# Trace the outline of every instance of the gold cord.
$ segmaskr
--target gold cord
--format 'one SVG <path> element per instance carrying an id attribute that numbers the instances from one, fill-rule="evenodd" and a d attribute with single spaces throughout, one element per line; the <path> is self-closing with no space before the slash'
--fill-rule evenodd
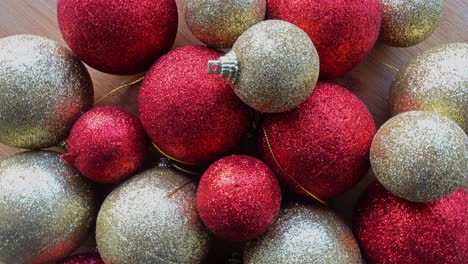
<path id="1" fill-rule="evenodd" d="M 294 178 L 287 173 L 280 164 L 277 158 L 272 149 L 266 130 L 262 127 L 262 131 L 268 148 L 277 166 L 281 171 L 281 172 L 289 178 L 304 192 L 322 204 L 328 206 L 328 203 L 307 190 Z"/>
<path id="2" fill-rule="evenodd" d="M 141 82 L 144 78 L 144 75 L 136 80 L 126 84 L 120 86 L 116 88 L 109 92 L 97 101 L 96 100 L 95 105 L 99 104 L 101 102 L 108 97 L 114 94 L 118 91 L 125 88 L 130 87 Z"/>

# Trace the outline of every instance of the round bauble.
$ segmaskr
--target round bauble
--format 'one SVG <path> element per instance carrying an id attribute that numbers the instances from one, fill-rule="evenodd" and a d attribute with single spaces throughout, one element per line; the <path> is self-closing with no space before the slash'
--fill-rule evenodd
<path id="1" fill-rule="evenodd" d="M 391 46 L 400 47 L 409 47 L 421 43 L 429 37 L 437 27 L 441 18 L 443 9 L 443 0 L 414 0 L 410 1 L 390 0 L 380 0 L 381 2 L 382 23 L 381 27 L 380 36 L 384 43 Z"/>
<path id="2" fill-rule="evenodd" d="M 270 20 L 256 24 L 243 33 L 236 41 L 230 53 L 222 57 L 217 61 L 209 61 L 209 72 L 220 76 L 231 81 L 235 92 L 244 103 L 261 112 L 276 113 L 291 110 L 306 100 L 313 90 L 317 80 L 319 71 L 319 60 L 314 45 L 304 31 L 290 23 L 278 20 Z"/>
<path id="3" fill-rule="evenodd" d="M 66 154 L 60 156 L 67 163 L 75 167 L 80 171 L 82 175 L 94 181 L 102 183 L 112 183 L 119 182 L 137 171 L 144 161 L 147 148 L 147 139 L 139 120 L 128 112 L 118 107 L 112 106 L 106 106 L 92 109 L 79 118 L 71 130 L 67 143 L 68 146 Z"/>
<path id="4" fill-rule="evenodd" d="M 63 37 L 67 44 L 78 57 L 91 67 L 103 72 L 121 75 L 128 75 L 140 73 L 146 71 L 157 58 L 169 50 L 172 46 L 176 36 L 178 25 L 178 14 L 175 0 L 59 0 L 57 5 L 58 23 Z"/>
<path id="5" fill-rule="evenodd" d="M 198 215 L 196 208 L 196 196 L 195 185 L 187 178 L 167 168 L 154 168 L 135 176 L 118 187 L 107 197 L 99 213 L 96 229 L 96 238 L 99 251 L 105 263 L 119 264 L 136 263 L 185 263 L 189 264 L 202 263 L 207 254 L 210 240 L 209 235 Z"/>
<path id="6" fill-rule="evenodd" d="M 456 122 L 468 133 L 468 43 L 452 43 L 442 45 L 426 51 L 413 59 L 400 71 L 392 85 L 390 92 L 390 98 L 391 114 L 396 115 L 403 112 L 418 110 L 434 112 L 448 117 Z"/>
<path id="7" fill-rule="evenodd" d="M 468 257 L 468 224 L 466 220 L 468 216 L 468 193 L 462 189 L 438 201 L 427 203 L 414 203 L 399 198 L 386 191 L 380 184 L 371 184 L 359 202 L 355 212 L 354 221 L 354 230 L 366 260 L 370 264 L 377 263 L 400 264 L 419 264 L 434 263 L 455 264 L 464 263 Z"/>
<path id="8" fill-rule="evenodd" d="M 418 111 L 413 111 L 400 114 L 387 121 L 378 131 L 371 146 L 370 156 L 372 167 L 376 177 L 385 188 L 395 195 L 414 202 L 427 202 L 439 199 L 453 192 L 466 182 L 468 174 L 468 137 L 458 125 L 448 118 L 434 113 Z"/>
<path id="9" fill-rule="evenodd" d="M 340 263 L 355 264 L 362 263 L 361 256 L 358 245 L 349 227 L 336 215 L 331 211 L 327 209 L 310 205 L 292 204 L 285 208 L 281 213 L 278 220 L 268 232 L 258 240 L 247 245 L 244 255 L 244 264 L 263 264 L 278 263 L 299 264 L 306 263 L 329 264 Z"/>
<path id="10" fill-rule="evenodd" d="M 54 262 L 67 256 L 81 244 L 91 230 L 98 207 L 93 186 L 86 180 L 80 176 L 78 172 L 61 161 L 57 153 L 41 151 L 17 154 L 0 162 L 0 263 L 45 263 Z"/>
<path id="11" fill-rule="evenodd" d="M 72 256 L 58 263 L 59 264 L 105 264 L 98 253 L 87 253 L 89 254 L 84 254 Z"/>
<path id="12" fill-rule="evenodd" d="M 328 83 L 318 83 L 314 91 L 307 101 L 294 110 L 286 113 L 265 116 L 261 129 L 260 151 L 264 161 L 274 169 L 287 188 L 299 194 L 314 196 L 320 198 L 328 198 L 348 190 L 366 174 L 369 168 L 368 154 L 375 131 L 375 125 L 371 115 L 364 104 L 353 94 L 339 85 Z"/>
<path id="13" fill-rule="evenodd" d="M 206 72 L 206 64 L 208 60 L 217 58 L 221 54 L 215 50 L 200 46 L 188 46 L 173 50 L 158 61 L 147 74 L 140 90 L 139 99 L 139 109 L 141 121 L 152 142 L 163 152 L 168 156 L 183 163 L 192 163 L 197 164 L 210 162 L 239 144 L 251 125 L 253 115 L 250 109 L 237 98 L 229 84 L 223 80 Z"/>
<path id="14" fill-rule="evenodd" d="M 267 7 L 267 17 L 270 19 L 281 19 L 292 23 L 298 26 L 306 32 L 312 40 L 318 52 L 320 60 L 320 78 L 335 78 L 346 74 L 355 66 L 361 62 L 370 52 L 374 45 L 379 35 L 381 19 L 379 0 L 269 0 Z"/>
<path id="15" fill-rule="evenodd" d="M 71 127 L 81 114 L 93 106 L 93 85 L 89 74 L 84 65 L 74 57 L 72 53 L 57 42 L 42 37 L 31 35 L 17 35 L 0 39 L 0 143 L 20 148 L 32 149 L 52 147 L 65 139 Z"/>
<path id="16" fill-rule="evenodd" d="M 266 0 L 223 0 L 219 1 L 207 0 L 183 0 L 183 11 L 186 22 L 193 35 L 203 42 L 211 46 L 218 48 L 230 48 L 241 34 L 253 25 L 263 20 L 265 16 L 266 6 Z"/>
<path id="17" fill-rule="evenodd" d="M 241 155 L 232 155 L 219 160 L 210 166 L 201 178 L 197 192 L 197 207 L 201 218 L 210 231 L 219 237 L 228 240 L 250 240 L 256 238 L 266 231 L 275 221 L 280 209 L 281 203 L 281 191 L 277 180 L 271 169 L 258 159 L 252 157 Z"/>

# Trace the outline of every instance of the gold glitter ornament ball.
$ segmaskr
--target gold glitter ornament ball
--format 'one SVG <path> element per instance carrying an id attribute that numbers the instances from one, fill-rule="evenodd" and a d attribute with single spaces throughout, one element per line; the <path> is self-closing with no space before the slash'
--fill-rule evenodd
<path id="1" fill-rule="evenodd" d="M 468 172 L 468 137 L 458 125 L 448 118 L 434 113 L 421 111 L 412 111 L 397 115 L 385 123 L 378 131 L 371 146 L 370 157 L 372 168 L 377 178 L 387 190 L 395 195 L 413 202 L 429 202 L 447 196 L 466 183 Z"/>
<path id="2" fill-rule="evenodd" d="M 63 162 L 57 153 L 45 151 L 36 151 L 17 154 L 0 162 L 0 263 L 17 264 L 54 262 L 65 257 L 78 247 L 88 235 L 92 228 L 97 212 L 98 206 L 93 186 L 74 169 Z"/>
<path id="3" fill-rule="evenodd" d="M 16 147 L 29 149 L 44 148 L 54 146 L 66 138 L 68 132 L 73 124 L 80 115 L 93 106 L 93 86 L 89 73 L 83 64 L 75 58 L 73 54 L 59 43 L 43 37 L 31 35 L 16 35 L 0 39 L 0 143 Z"/>
<path id="4" fill-rule="evenodd" d="M 431 111 L 448 117 L 456 122 L 468 133 L 468 43 L 452 43 L 442 45 L 426 51 L 408 62 L 404 69 L 401 70 L 394 81 L 390 91 L 390 106 L 392 115 L 396 115 L 400 113 L 415 110 Z"/>
<path id="5" fill-rule="evenodd" d="M 380 36 L 384 43 L 391 46 L 400 47 L 409 47 L 420 43 L 432 35 L 433 31 L 437 28 L 443 11 L 443 0 L 381 0 L 381 8 L 382 20 Z"/>
<path id="6" fill-rule="evenodd" d="M 244 264 L 268 264 L 277 263 L 300 264 L 306 263 L 323 264 L 331 264 L 338 263 L 355 264 L 362 263 L 362 259 L 358 245 L 349 227 L 336 215 L 331 211 L 325 208 L 311 205 L 291 204 L 282 211 L 276 223 L 264 236 L 257 240 L 248 244 L 244 253 Z"/>
<path id="7" fill-rule="evenodd" d="M 243 33 L 235 43 L 231 51 L 219 60 L 209 62 L 209 72 L 217 74 L 230 81 L 236 94 L 244 103 L 261 112 L 270 113 L 276 113 L 288 111 L 296 107 L 307 99 L 313 91 L 319 75 L 319 60 L 317 52 L 312 42 L 306 33 L 296 26 L 288 22 L 277 20 L 267 20 L 253 26 Z"/>
<path id="8" fill-rule="evenodd" d="M 241 34 L 253 25 L 263 20 L 265 16 L 266 8 L 266 0 L 183 0 L 183 11 L 186 22 L 193 35 L 206 44 L 218 48 L 230 48 Z"/>
<path id="9" fill-rule="evenodd" d="M 121 185 L 110 194 L 106 199 L 100 210 L 97 222 L 96 238 L 99 251 L 105 263 L 112 264 L 150 264 L 183 263 L 188 264 L 203 263 L 209 249 L 210 237 L 198 215 L 196 207 L 196 189 L 194 184 L 187 178 L 167 168 L 154 168 L 135 176 Z"/>

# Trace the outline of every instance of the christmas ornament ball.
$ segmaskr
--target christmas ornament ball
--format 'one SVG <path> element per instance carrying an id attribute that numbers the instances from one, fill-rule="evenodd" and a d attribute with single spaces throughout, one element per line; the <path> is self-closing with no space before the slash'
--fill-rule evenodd
<path id="1" fill-rule="evenodd" d="M 114 106 L 107 106 L 103 107 L 97 107 L 84 114 L 74 125 L 71 131 L 67 143 L 68 147 L 67 153 L 60 156 L 67 163 L 75 167 L 86 177 L 94 181 L 105 183 L 112 183 L 119 182 L 137 171 L 144 161 L 147 147 L 147 141 L 145 133 L 138 119 L 125 110 Z"/>
<path id="2" fill-rule="evenodd" d="M 93 68 L 106 73 L 121 75 L 137 74 L 146 71 L 157 58 L 169 50 L 172 46 L 176 36 L 178 25 L 178 14 L 175 0 L 58 0 L 57 7 L 58 23 L 63 37 L 70 48 L 80 59 Z"/>
<path id="3" fill-rule="evenodd" d="M 448 118 L 431 112 L 413 111 L 400 114 L 392 118 L 383 125 L 376 134 L 371 146 L 370 157 L 372 168 L 376 177 L 384 187 L 396 196 L 415 202 L 427 202 L 436 200 L 446 196 L 465 184 L 468 176 L 468 137 L 462 129 L 454 122 Z"/>
<path id="4" fill-rule="evenodd" d="M 414 110 L 429 111 L 437 113 L 448 117 L 455 121 L 468 133 L 468 43 L 451 43 L 435 47 L 426 51 L 413 59 L 400 71 L 392 85 L 390 92 L 390 107 L 392 116 L 400 113 Z"/>
<path id="5" fill-rule="evenodd" d="M 229 79 L 233 84 L 234 91 L 243 102 L 260 112 L 275 113 L 291 110 L 306 100 L 313 90 L 318 78 L 319 62 L 317 53 L 313 44 L 305 32 L 291 23 L 278 20 L 268 20 L 256 24 L 243 33 L 236 41 L 230 53 L 216 61 L 210 62 L 209 72 L 218 73 L 223 77 Z"/>
<path id="6" fill-rule="evenodd" d="M 380 4 L 379 0 L 289 0 L 269 0 L 267 7 L 267 18 L 272 19 L 280 19 L 293 23 L 305 31 L 309 36 L 317 49 L 320 60 L 320 78 L 333 78 L 342 76 L 349 72 L 352 68 L 361 62 L 369 54 L 375 43 L 379 34 L 381 21 Z"/>
<path id="7" fill-rule="evenodd" d="M 291 204 L 281 211 L 278 220 L 268 232 L 258 240 L 249 243 L 246 248 L 244 254 L 244 264 L 261 264 L 278 263 L 299 264 L 306 263 L 329 264 L 337 263 L 358 264 L 362 263 L 362 260 L 359 248 L 350 228 L 336 215 L 331 211 L 322 207 L 300 204 Z"/>
<path id="8" fill-rule="evenodd" d="M 89 74 L 84 65 L 74 57 L 72 53 L 57 42 L 43 37 L 32 35 L 15 35 L 0 39 L 0 143 L 20 148 L 32 149 L 52 147 L 65 139 L 69 130 L 81 114 L 93 106 L 93 85 Z"/>
<path id="9" fill-rule="evenodd" d="M 61 161 L 57 153 L 42 151 L 19 153 L 0 162 L 0 263 L 47 263 L 59 260 L 67 256 L 81 244 L 91 230 L 98 207 L 93 186 L 86 180 L 80 176 L 78 172 Z"/>
<path id="10" fill-rule="evenodd" d="M 202 263 L 208 252 L 210 237 L 198 215 L 196 208 L 196 194 L 195 185 L 186 177 L 167 168 L 160 167 L 151 169 L 131 178 L 115 189 L 106 199 L 98 215 L 96 230 L 96 238 L 99 251 L 105 263 L 119 264 L 136 263 Z"/>
<path id="11" fill-rule="evenodd" d="M 377 263 L 400 264 L 417 264 L 436 263 L 455 264 L 464 263 L 468 257 L 468 224 L 466 220 L 468 216 L 467 206 L 468 202 L 468 194 L 463 188 L 444 198 L 433 202 L 425 203 L 417 203 L 404 200 L 393 195 L 384 189 L 380 184 L 375 183 L 370 185 L 358 204 L 354 215 L 353 228 L 366 260 L 370 264 Z"/>
<path id="12" fill-rule="evenodd" d="M 98 253 L 88 253 L 86 254 L 82 254 L 69 257 L 66 259 L 58 263 L 59 264 L 105 264 Z"/>
<path id="13" fill-rule="evenodd" d="M 380 0 L 381 2 L 382 23 L 381 27 L 380 36 L 384 43 L 391 46 L 400 47 L 409 47 L 421 43 L 429 37 L 437 27 L 441 18 L 443 9 L 443 0 L 420 0 L 410 1 L 388 0 Z"/>
<path id="14" fill-rule="evenodd" d="M 255 158 L 243 155 L 232 155 L 219 160 L 210 166 L 201 178 L 197 192 L 197 207 L 201 218 L 210 231 L 219 237 L 228 240 L 234 240 L 238 241 L 255 239 L 267 230 L 275 221 L 280 209 L 281 203 L 281 191 L 276 177 L 270 169 L 262 162 Z"/>
<path id="15" fill-rule="evenodd" d="M 253 25 L 263 20 L 265 16 L 266 6 L 266 0 L 223 0 L 219 1 L 205 0 L 183 0 L 183 10 L 185 21 L 194 36 L 208 45 L 218 48 L 230 48 L 241 34 Z"/>
<path id="16" fill-rule="evenodd" d="M 299 194 L 313 196 L 320 198 L 328 198 L 348 190 L 366 174 L 369 168 L 369 151 L 376 128 L 371 115 L 362 101 L 345 88 L 335 84 L 319 82 L 311 96 L 297 108 L 289 112 L 275 115 L 266 115 L 261 126 L 260 152 L 263 159 L 277 174 L 284 185 L 290 190 Z"/>
<path id="17" fill-rule="evenodd" d="M 204 164 L 214 160 L 224 153 L 237 146 L 250 127 L 252 122 L 253 115 L 250 109 L 237 98 L 229 84 L 223 80 L 206 72 L 206 64 L 208 60 L 218 58 L 222 53 L 209 48 L 200 46 L 186 46 L 174 50 L 163 56 L 148 72 L 141 87 L 139 97 L 139 110 L 141 121 L 152 142 L 162 151 L 174 159 L 186 163 Z"/>

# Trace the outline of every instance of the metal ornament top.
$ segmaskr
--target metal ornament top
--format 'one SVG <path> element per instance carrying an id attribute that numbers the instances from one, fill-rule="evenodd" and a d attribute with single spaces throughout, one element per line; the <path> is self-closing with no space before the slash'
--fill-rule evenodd
<path id="1" fill-rule="evenodd" d="M 212 60 L 208 61 L 208 74 L 217 74 L 222 78 L 231 82 L 231 83 L 235 83 L 239 73 L 239 69 L 238 62 L 236 54 L 232 51 L 216 60 Z"/>

